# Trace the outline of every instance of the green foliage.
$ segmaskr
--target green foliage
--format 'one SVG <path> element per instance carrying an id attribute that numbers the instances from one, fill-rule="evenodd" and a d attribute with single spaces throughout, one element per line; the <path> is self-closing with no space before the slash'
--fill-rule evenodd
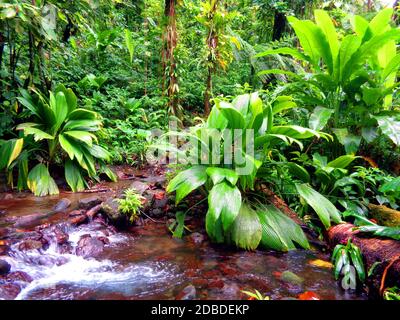
<path id="1" fill-rule="evenodd" d="M 387 288 L 384 292 L 383 296 L 384 300 L 399 301 L 400 299 L 400 292 L 398 288 L 397 287 L 393 287 L 391 288 Z"/>
<path id="2" fill-rule="evenodd" d="M 254 289 L 254 292 L 242 290 L 241 292 L 245 294 L 249 297 L 249 300 L 270 300 L 270 297 L 262 295 L 258 290 Z"/>
<path id="3" fill-rule="evenodd" d="M 279 152 L 277 148 L 286 145 L 296 144 L 302 147 L 300 140 L 316 137 L 329 138 L 326 134 L 298 126 L 274 126 L 274 106 L 276 114 L 294 106 L 289 103 L 282 104 L 291 100 L 283 97 L 264 106 L 257 93 L 239 95 L 230 103 L 226 101 L 218 100 L 212 109 L 207 121 L 198 126 L 191 128 L 190 133 L 170 132 L 167 136 L 176 135 L 180 137 L 189 137 L 196 142 L 189 151 L 192 163 L 198 163 L 179 173 L 168 183 L 167 192 L 176 192 L 176 198 L 177 204 L 193 191 L 201 187 L 207 190 L 209 207 L 206 217 L 206 229 L 212 240 L 219 243 L 226 242 L 231 242 L 242 248 L 249 249 L 255 249 L 262 242 L 265 247 L 272 247 L 278 250 L 286 251 L 295 248 L 293 241 L 304 247 L 309 246 L 300 229 L 278 211 L 248 203 L 248 194 L 250 190 L 254 190 L 254 184 L 260 168 L 270 162 L 270 153 Z M 226 154 L 222 151 L 225 143 L 236 145 L 238 141 L 231 140 L 235 129 L 241 132 L 236 139 L 242 139 L 240 152 L 244 161 L 235 157 L 232 164 L 223 165 Z M 254 138 L 255 156 L 247 153 L 246 140 Z M 246 129 L 253 129 L 254 137 L 245 136 Z M 273 241 L 268 238 L 272 232 L 275 236 Z M 208 159 L 209 164 L 205 164 L 204 159 Z M 196 145 L 203 146 L 198 149 Z"/>
<path id="4" fill-rule="evenodd" d="M 368 143 L 372 142 L 378 135 L 377 130 L 389 137 L 396 145 L 398 142 L 396 129 L 399 115 L 397 108 L 391 105 L 394 91 L 396 74 L 400 66 L 399 58 L 396 54 L 396 44 L 400 38 L 400 30 L 391 27 L 390 20 L 393 13 L 393 9 L 383 9 L 369 22 L 359 15 L 351 18 L 353 32 L 342 37 L 336 29 L 327 12 L 320 10 L 314 10 L 316 24 L 309 20 L 300 20 L 293 17 L 288 18 L 290 23 L 296 33 L 302 48 L 302 52 L 289 48 L 270 50 L 258 55 L 260 57 L 275 54 L 284 54 L 300 60 L 307 64 L 310 71 L 302 75 L 276 70 L 267 71 L 274 73 L 284 73 L 294 79 L 282 90 L 288 90 L 312 112 L 309 123 L 310 127 L 316 129 L 330 128 L 335 134 L 338 140 L 345 148 L 347 153 L 355 153 L 359 148 L 362 139 Z"/>
<path id="5" fill-rule="evenodd" d="M 119 212 L 120 212 L 126 215 L 131 223 L 135 222 L 139 217 L 141 206 L 142 208 L 144 198 L 134 189 L 130 188 L 124 191 L 124 197 L 121 199 L 116 199 L 116 200 L 119 204 L 118 208 Z"/>
<path id="6" fill-rule="evenodd" d="M 95 112 L 78 107 L 77 99 L 72 90 L 60 85 L 54 92 L 50 92 L 50 97 L 46 98 L 39 93 L 35 96 L 31 96 L 25 91 L 21 91 L 22 96 L 17 99 L 27 110 L 30 121 L 18 125 L 16 129 L 23 133 L 23 138 L 16 140 L 10 140 L 3 145 L 1 150 L 4 155 L 5 162 L 0 168 L 7 168 L 12 175 L 12 168 L 9 167 L 12 162 L 18 163 L 19 188 L 22 189 L 25 185 L 36 195 L 41 196 L 58 193 L 58 188 L 48 171 L 47 166 L 42 163 L 36 166 L 26 175 L 28 165 L 26 155 L 20 153 L 25 140 L 25 149 L 30 155 L 34 152 L 41 157 L 41 161 L 51 165 L 58 164 L 64 164 L 66 181 L 73 191 L 82 191 L 85 187 L 84 174 L 94 179 L 98 179 L 98 171 L 106 174 L 111 180 L 116 180 L 115 174 L 104 166 L 110 156 L 107 150 L 97 144 L 97 137 L 95 133 L 101 129 L 101 122 Z M 28 143 L 31 138 L 35 141 L 34 147 Z M 100 164 L 100 169 L 96 170 L 96 164 Z M 26 184 L 23 179 L 27 179 Z"/>
<path id="7" fill-rule="evenodd" d="M 332 261 L 334 264 L 334 274 L 336 279 L 339 279 L 339 276 L 342 274 L 346 282 L 349 282 L 355 284 L 356 280 L 355 278 L 356 274 L 351 271 L 351 265 L 355 268 L 358 278 L 361 283 L 365 283 L 366 275 L 365 270 L 361 253 L 358 247 L 352 243 L 350 238 L 345 246 L 340 244 L 336 246 L 332 254 Z"/>

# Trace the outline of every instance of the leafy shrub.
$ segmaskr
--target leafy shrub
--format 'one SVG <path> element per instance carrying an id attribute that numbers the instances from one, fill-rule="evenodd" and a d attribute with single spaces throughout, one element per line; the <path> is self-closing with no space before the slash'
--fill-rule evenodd
<path id="1" fill-rule="evenodd" d="M 139 217 L 140 209 L 142 206 L 144 198 L 139 194 L 137 192 L 135 189 L 129 188 L 124 191 L 124 198 L 120 199 L 116 199 L 116 200 L 119 204 L 118 210 L 129 218 L 129 221 L 132 223 L 138 219 Z"/>
<path id="2" fill-rule="evenodd" d="M 111 180 L 116 180 L 116 175 L 104 164 L 111 157 L 107 150 L 97 144 L 97 137 L 94 133 L 100 130 L 101 122 L 95 112 L 84 109 L 78 107 L 77 99 L 72 90 L 60 85 L 50 95 L 48 99 L 38 92 L 36 97 L 29 95 L 26 91 L 22 91 L 22 96 L 17 99 L 30 113 L 31 122 L 19 124 L 16 129 L 23 133 L 23 137 L 17 140 L 11 140 L 2 145 L 2 153 L 5 161 L 0 168 L 7 168 L 11 176 L 14 166 L 18 168 L 18 188 L 22 189 L 27 187 L 36 195 L 41 196 L 58 193 L 58 188 L 49 172 L 49 165 L 58 164 L 65 168 L 65 178 L 72 191 L 81 191 L 86 187 L 85 175 L 98 180 L 98 173 L 105 173 Z M 40 162 L 28 172 L 29 161 L 34 157 Z M 30 143 L 32 137 L 35 143 Z M 100 169 L 95 169 L 97 164 Z"/>
<path id="3" fill-rule="evenodd" d="M 391 27 L 392 9 L 383 9 L 369 22 L 361 16 L 355 16 L 351 18 L 353 30 L 352 34 L 345 35 L 341 40 L 333 22 L 326 11 L 320 10 L 314 11 L 316 24 L 309 20 L 299 20 L 293 16 L 288 19 L 296 34 L 303 50 L 299 51 L 290 47 L 267 51 L 257 55 L 259 57 L 277 54 L 289 55 L 304 62 L 309 69 L 302 74 L 281 70 L 264 70 L 261 74 L 282 73 L 291 78 L 291 82 L 278 90 L 280 91 L 289 90 L 307 107 L 314 106 L 309 122 L 310 129 L 321 130 L 325 127 L 330 128 L 340 143 L 344 146 L 347 153 L 355 153 L 359 148 L 362 139 L 368 143 L 372 142 L 380 133 L 389 137 L 398 146 L 400 141 L 397 129 L 400 125 L 398 109 L 392 106 L 393 94 L 396 86 L 395 79 L 400 66 L 400 55 L 396 53 L 396 45 L 400 38 L 400 29 Z"/>
<path id="4" fill-rule="evenodd" d="M 206 230 L 211 239 L 218 243 L 226 242 L 236 244 L 239 248 L 254 249 L 261 246 L 285 251 L 296 248 L 294 242 L 308 249 L 308 243 L 300 227 L 274 207 L 263 205 L 253 199 L 250 195 L 255 185 L 256 178 L 266 174 L 267 170 L 259 170 L 263 165 L 267 165 L 271 160 L 271 154 L 278 153 L 281 146 L 294 144 L 302 147 L 300 140 L 315 137 L 330 139 L 328 135 L 309 129 L 297 126 L 274 126 L 274 115 L 288 108 L 294 108 L 293 104 L 287 102 L 287 98 L 278 99 L 264 106 L 257 93 L 237 96 L 231 103 L 224 101 L 217 100 L 206 122 L 198 126 L 191 128 L 190 133 L 171 133 L 167 135 L 189 136 L 202 146 L 201 150 L 194 145 L 189 151 L 194 160 L 192 166 L 180 172 L 168 183 L 167 192 L 176 192 L 176 202 L 178 203 L 194 190 L 200 188 L 205 188 L 208 194 L 208 203 L 209 207 L 206 217 Z M 223 144 L 227 141 L 243 156 L 240 160 L 235 157 L 232 164 L 224 164 Z M 253 129 L 255 153 L 254 157 L 246 152 L 246 139 L 252 139 L 245 135 L 245 129 Z M 329 226 L 332 215 L 336 222 L 340 221 L 340 216 L 336 209 L 330 204 L 333 208 L 324 225 Z M 235 129 L 241 132 L 238 139 L 229 141 L 228 136 L 232 137 Z M 204 165 L 204 159 L 212 159 L 219 159 L 218 163 Z M 209 142 L 213 136 L 217 138 L 218 143 Z M 331 203 L 315 191 L 314 196 L 317 194 L 327 201 L 323 204 Z M 242 171 L 245 165 L 250 169 L 246 172 Z M 243 142 L 238 148 L 236 143 L 240 140 Z M 229 132 L 225 136 L 222 132 Z"/>
<path id="5" fill-rule="evenodd" d="M 345 245 L 338 244 L 335 248 L 332 254 L 332 261 L 334 264 L 334 275 L 337 280 L 342 273 L 346 282 L 355 285 L 357 281 L 355 278 L 356 274 L 360 282 L 362 283 L 366 280 L 366 275 L 361 253 L 358 247 L 351 242 L 351 239 L 349 239 L 347 244 Z M 351 266 L 355 267 L 356 273 L 351 272 Z"/>

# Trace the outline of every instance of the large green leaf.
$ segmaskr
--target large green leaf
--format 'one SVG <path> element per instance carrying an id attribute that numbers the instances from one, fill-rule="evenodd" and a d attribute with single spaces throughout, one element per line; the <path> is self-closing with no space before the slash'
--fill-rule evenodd
<path id="1" fill-rule="evenodd" d="M 190 193 L 204 184 L 207 180 L 206 167 L 202 166 L 194 166 L 189 169 L 183 171 L 179 173 L 175 178 L 171 180 L 167 187 L 167 192 L 172 192 L 176 191 L 176 203 L 178 203 Z"/>
<path id="2" fill-rule="evenodd" d="M 340 82 L 345 81 L 347 80 L 346 76 L 350 75 L 346 71 L 348 68 L 348 64 L 351 60 L 356 52 L 357 52 L 361 45 L 361 39 L 359 36 L 355 35 L 348 35 L 343 38 L 340 48 L 339 55 L 339 63 L 340 67 L 339 74 L 339 78 L 338 78 Z"/>
<path id="3" fill-rule="evenodd" d="M 230 237 L 237 247 L 247 250 L 255 250 L 258 246 L 262 238 L 262 226 L 256 211 L 251 208 L 246 204 L 242 203 L 239 213 L 234 222 L 230 231 Z"/>
<path id="4" fill-rule="evenodd" d="M 24 126 L 24 124 L 19 125 L 21 126 L 17 126 L 17 130 L 23 130 L 25 135 L 33 135 L 35 141 L 40 141 L 45 139 L 48 140 L 52 140 L 55 138 L 52 135 L 38 128 L 30 126 Z"/>
<path id="5" fill-rule="evenodd" d="M 68 159 L 65 163 L 65 177 L 68 184 L 73 192 L 79 192 L 84 190 L 85 188 L 85 183 L 83 178 L 79 169 L 74 163 L 73 161 L 69 160 Z"/>
<path id="6" fill-rule="evenodd" d="M 333 71 L 333 63 L 331 51 L 326 37 L 320 27 L 319 27 L 310 20 L 304 20 L 302 21 L 292 16 L 287 18 L 289 22 L 295 31 L 298 38 L 303 48 L 305 54 L 309 56 L 315 68 L 318 69 L 319 67 L 319 60 L 321 56 L 327 66 L 330 73 L 334 72 Z"/>
<path id="7" fill-rule="evenodd" d="M 44 164 L 38 164 L 29 172 L 27 180 L 27 184 L 29 189 L 33 192 L 35 196 L 39 196 L 54 195 L 59 193 L 58 188 L 53 178 L 51 177 L 47 168 Z"/>
<path id="8" fill-rule="evenodd" d="M 242 114 L 242 113 L 229 103 L 224 101 L 219 101 L 217 105 L 219 109 L 226 119 L 228 120 L 227 127 L 231 129 L 244 129 L 245 127 L 245 120 Z"/>
<path id="9" fill-rule="evenodd" d="M 130 55 L 130 60 L 131 64 L 133 62 L 134 50 L 134 42 L 133 38 L 132 33 L 130 30 L 126 29 L 124 30 L 125 38 L 125 43 Z"/>
<path id="10" fill-rule="evenodd" d="M 214 167 L 208 167 L 206 171 L 207 175 L 211 178 L 214 184 L 215 185 L 221 182 L 225 179 L 231 183 L 233 185 L 235 185 L 238 179 L 238 174 L 233 170 L 224 168 Z"/>
<path id="11" fill-rule="evenodd" d="M 209 213 L 214 221 L 215 221 L 221 218 L 223 224 L 223 228 L 225 232 L 229 229 L 239 213 L 240 208 L 242 203 L 241 200 L 241 194 L 238 188 L 229 184 L 230 183 L 222 182 L 213 187 L 209 194 L 208 199 L 209 209 Z"/>
<path id="12" fill-rule="evenodd" d="M 56 94 L 55 101 L 55 105 L 50 104 L 55 115 L 56 119 L 56 121 L 53 127 L 53 133 L 57 132 L 65 120 L 67 116 L 69 111 L 66 98 L 63 92 L 59 92 Z"/>
<path id="13" fill-rule="evenodd" d="M 81 163 L 83 159 L 83 154 L 80 148 L 74 140 L 67 137 L 60 133 L 59 137 L 59 141 L 62 148 L 68 155 L 71 160 L 75 158 L 77 159 L 79 163 Z"/>
<path id="14" fill-rule="evenodd" d="M 332 59 L 332 60 L 334 66 L 338 57 L 339 50 L 339 46 L 338 35 L 337 35 L 335 27 L 331 18 L 326 11 L 322 10 L 316 10 L 314 11 L 315 19 L 317 24 L 321 29 L 324 33 L 325 36 L 328 41 L 330 48 Z"/>
<path id="15" fill-rule="evenodd" d="M 391 74 L 395 73 L 399 70 L 400 66 L 400 53 L 393 57 L 393 58 L 386 66 L 381 75 L 381 81 L 384 82 Z"/>
<path id="16" fill-rule="evenodd" d="M 67 131 L 62 134 L 67 135 L 75 139 L 83 142 L 89 146 L 92 146 L 93 142 L 93 140 L 97 140 L 96 136 L 90 133 L 91 132 L 81 131 Z"/>
<path id="17" fill-rule="evenodd" d="M 250 100 L 250 95 L 248 94 L 243 94 L 245 95 L 240 95 L 235 98 L 232 102 L 233 107 L 240 112 L 245 118 L 248 112 Z"/>
<path id="18" fill-rule="evenodd" d="M 331 225 L 331 220 L 336 223 L 341 223 L 341 217 L 340 213 L 336 208 L 330 201 L 307 184 L 300 184 L 302 185 L 297 184 L 296 186 L 297 190 L 302 198 L 312 207 L 319 217 L 324 226 L 328 229 Z"/>
<path id="19" fill-rule="evenodd" d="M 212 129 L 216 129 L 223 130 L 227 127 L 228 121 L 217 107 L 218 106 L 214 106 L 211 111 L 208 117 L 207 122 L 207 127 Z"/>
<path id="20" fill-rule="evenodd" d="M 262 227 L 262 236 L 261 243 L 264 247 L 280 251 L 286 251 L 296 249 L 295 243 L 296 243 L 305 249 L 309 249 L 309 243 L 300 226 L 298 225 L 274 206 L 270 205 L 271 206 L 262 206 L 258 207 L 257 211 Z"/>
<path id="21" fill-rule="evenodd" d="M 205 224 L 207 233 L 213 242 L 219 243 L 223 243 L 225 240 L 225 238 L 222 224 L 222 220 L 220 219 L 215 220 L 213 215 L 209 210 L 206 215 Z"/>
<path id="22" fill-rule="evenodd" d="M 68 114 L 69 114 L 74 111 L 77 107 L 77 98 L 72 89 L 68 88 L 68 90 L 63 84 L 59 84 L 55 90 L 55 92 L 63 92 L 65 96 L 67 102 L 68 108 Z"/>
<path id="23" fill-rule="evenodd" d="M 98 117 L 97 113 L 93 111 L 85 109 L 78 108 L 69 114 L 68 119 L 69 120 L 96 120 Z"/>
<path id="24" fill-rule="evenodd" d="M 362 226 L 358 228 L 359 231 L 363 233 L 370 233 L 376 236 L 395 239 L 396 240 L 400 240 L 400 228 L 398 227 L 389 227 L 376 225 L 373 225 L 369 226 Z"/>
<path id="25" fill-rule="evenodd" d="M 384 135 L 388 136 L 393 142 L 395 145 L 399 146 L 400 144 L 400 122 L 396 117 L 382 116 L 377 116 L 374 118 L 378 121 L 379 127 Z"/>
<path id="26" fill-rule="evenodd" d="M 355 159 L 359 158 L 359 157 L 352 155 L 345 155 L 337 158 L 327 164 L 328 167 L 344 169 L 348 167 Z"/>
<path id="27" fill-rule="evenodd" d="M 313 130 L 314 130 L 318 131 L 323 129 L 328 123 L 331 117 L 334 112 L 334 110 L 317 106 L 314 110 L 310 117 L 309 122 L 309 127 Z"/>
<path id="28" fill-rule="evenodd" d="M 297 164 L 292 162 L 289 162 L 286 164 L 289 170 L 289 172 L 297 178 L 306 183 L 309 183 L 311 179 L 310 175 L 307 170 L 303 167 Z"/>
<path id="29" fill-rule="evenodd" d="M 1 145 L 0 150 L 0 170 L 3 170 L 4 168 L 8 168 L 11 164 L 20 154 L 22 150 L 24 142 L 24 139 L 20 138 L 22 139 L 12 139 L 7 141 Z"/>
<path id="30" fill-rule="evenodd" d="M 328 139 L 329 135 L 321 133 L 311 129 L 302 127 L 295 125 L 288 125 L 284 126 L 274 126 L 271 131 L 272 134 L 282 135 L 287 136 L 294 139 L 308 139 L 313 137 L 322 138 Z"/>

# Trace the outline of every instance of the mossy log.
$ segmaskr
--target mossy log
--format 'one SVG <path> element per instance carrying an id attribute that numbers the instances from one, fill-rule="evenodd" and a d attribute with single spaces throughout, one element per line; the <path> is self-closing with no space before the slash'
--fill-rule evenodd
<path id="1" fill-rule="evenodd" d="M 369 237 L 354 230 L 355 226 L 347 223 L 345 224 L 340 224 L 330 228 L 327 233 L 327 237 L 329 244 L 332 249 L 338 244 L 346 244 L 348 239 L 352 239 L 352 242 L 359 247 L 363 255 L 365 266 L 367 271 L 371 269 L 375 264 L 372 275 L 368 278 L 366 284 L 369 290 L 370 297 L 381 297 L 385 288 L 396 286 L 400 287 L 400 241 L 389 239 Z"/>
<path id="2" fill-rule="evenodd" d="M 394 210 L 385 206 L 381 205 L 368 204 L 368 208 L 370 209 L 370 213 L 371 217 L 377 221 L 379 225 L 382 225 L 392 227 L 396 227 L 400 226 L 400 211 Z"/>

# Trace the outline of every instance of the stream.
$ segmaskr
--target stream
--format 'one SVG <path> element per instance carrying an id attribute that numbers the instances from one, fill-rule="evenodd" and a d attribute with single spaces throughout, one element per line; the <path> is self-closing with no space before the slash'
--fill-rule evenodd
<path id="1" fill-rule="evenodd" d="M 204 233 L 201 218 L 193 218 L 188 225 L 195 232 L 181 239 L 172 238 L 164 220 L 153 221 L 148 218 L 143 224 L 122 232 L 107 224 L 100 216 L 87 223 L 75 225 L 67 223 L 68 213 L 77 207 L 79 200 L 96 196 L 105 200 L 131 185 L 132 180 L 122 180 L 117 183 L 102 183 L 110 191 L 94 193 L 70 193 L 62 192 L 57 196 L 37 198 L 28 193 L 0 194 L 0 260 L 6 261 L 11 267 L 10 273 L 0 276 L 0 299 L 67 300 L 128 299 L 247 299 L 242 290 L 258 290 L 272 299 L 296 299 L 309 292 L 321 299 L 350 300 L 367 298 L 364 294 L 344 291 L 334 279 L 329 264 L 329 254 L 314 250 L 297 250 L 285 254 L 267 251 L 245 252 L 233 248 L 209 243 Z M 61 199 L 68 199 L 72 202 L 69 208 L 34 222 L 29 226 L 16 229 L 10 221 L 38 212 L 50 212 Z M 46 239 L 46 245 L 41 245 L 42 240 Z M 141 179 L 145 184 L 149 180 Z"/>

